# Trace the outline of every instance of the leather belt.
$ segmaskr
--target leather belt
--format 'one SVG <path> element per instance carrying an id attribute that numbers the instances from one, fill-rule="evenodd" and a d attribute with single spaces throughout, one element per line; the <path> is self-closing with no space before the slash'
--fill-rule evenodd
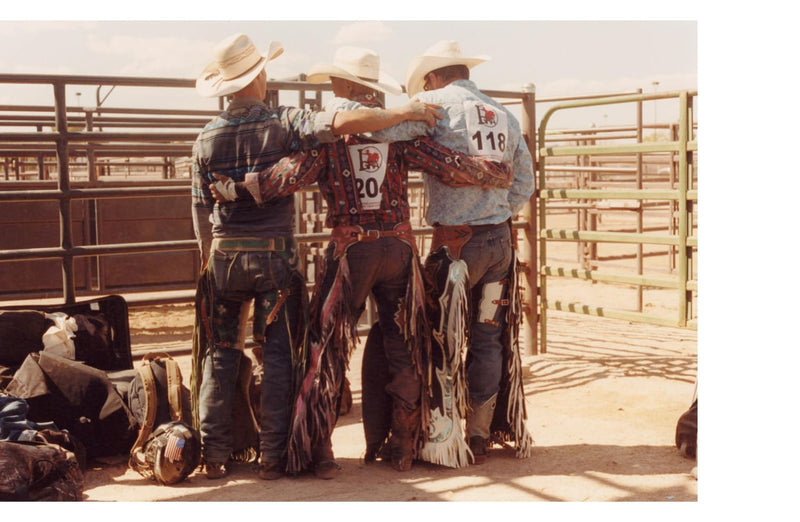
<path id="1" fill-rule="evenodd" d="M 358 241 L 369 242 L 388 237 L 399 237 L 407 234 L 407 231 L 403 230 L 380 230 L 371 229 L 358 232 L 357 235 Z"/>
<path id="2" fill-rule="evenodd" d="M 264 238 L 242 237 L 235 237 L 233 238 L 214 238 L 212 242 L 212 249 L 223 251 L 250 251 L 254 252 L 265 251 L 276 251 L 281 252 L 286 250 L 288 241 L 283 237 Z"/>
<path id="3" fill-rule="evenodd" d="M 470 225 L 469 226 L 473 233 L 474 234 L 496 229 L 502 227 L 507 226 L 507 222 L 500 222 L 502 223 L 494 224 Z"/>
<path id="4" fill-rule="evenodd" d="M 382 238 L 396 238 L 408 244 L 412 249 L 416 256 L 417 252 L 416 243 L 414 239 L 412 228 L 408 220 L 394 225 L 393 229 L 389 230 L 365 229 L 358 225 L 348 225 L 338 226 L 333 229 L 331 236 L 331 242 L 335 245 L 334 258 L 339 259 L 344 255 L 348 247 L 357 242 L 372 242 Z"/>
<path id="5" fill-rule="evenodd" d="M 432 240 L 431 251 L 434 251 L 442 247 L 446 247 L 449 254 L 452 259 L 460 259 L 463 246 L 472 239 L 474 235 L 508 226 L 506 221 L 498 224 L 468 225 L 446 225 L 434 224 L 434 228 Z"/>
<path id="6" fill-rule="evenodd" d="M 471 227 L 466 225 L 456 226 L 449 226 L 439 225 L 434 227 L 431 248 L 431 253 L 440 248 L 445 247 L 450 257 L 454 260 L 460 259 L 463 246 L 472 238 L 473 232 Z"/>

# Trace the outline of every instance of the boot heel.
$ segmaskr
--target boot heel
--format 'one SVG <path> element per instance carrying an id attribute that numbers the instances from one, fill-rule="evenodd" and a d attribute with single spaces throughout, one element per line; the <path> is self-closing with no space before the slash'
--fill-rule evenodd
<path id="1" fill-rule="evenodd" d="M 418 432 L 420 419 L 420 411 L 419 407 L 413 410 L 409 410 L 395 403 L 392 414 L 392 423 L 390 443 L 390 451 L 393 468 L 398 471 L 408 471 L 411 467 L 416 454 L 415 447 L 415 436 Z"/>

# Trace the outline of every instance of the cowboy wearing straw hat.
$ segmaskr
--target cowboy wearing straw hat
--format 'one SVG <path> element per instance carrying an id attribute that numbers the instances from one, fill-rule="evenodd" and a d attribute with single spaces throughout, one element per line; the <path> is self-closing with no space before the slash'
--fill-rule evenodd
<path id="1" fill-rule="evenodd" d="M 282 196 L 316 181 L 327 203 L 326 226 L 334 230 L 325 257 L 324 276 L 320 279 L 312 300 L 310 347 L 313 359 L 296 404 L 290 446 L 290 464 L 297 472 L 312 465 L 317 476 L 331 479 L 336 468 L 330 438 L 337 419 L 338 406 L 350 355 L 357 341 L 355 331 L 369 293 L 374 296 L 379 318 L 376 326 L 381 342 L 369 344 L 374 349 L 365 351 L 362 377 L 365 438 L 367 442 L 366 462 L 375 461 L 385 445 L 393 466 L 400 471 L 409 470 L 422 434 L 426 433 L 427 395 L 427 375 L 421 364 L 431 345 L 422 300 L 424 293 L 419 257 L 409 221 L 410 213 L 406 182 L 409 169 L 420 169 L 450 185 L 509 186 L 510 170 L 495 162 L 456 153 L 425 138 L 408 142 L 386 143 L 349 135 L 345 140 L 323 146 L 317 150 L 288 157 L 266 171 L 249 175 L 241 185 L 252 190 L 252 197 L 259 202 Z M 370 49 L 348 46 L 337 49 L 332 63 L 316 63 L 308 72 L 309 83 L 331 82 L 335 96 L 325 110 L 349 110 L 365 107 L 379 107 L 382 93 L 400 94 L 401 85 L 380 69 L 379 55 Z"/>
<path id="2" fill-rule="evenodd" d="M 381 129 L 409 118 L 433 124 L 435 109 L 415 102 L 397 109 L 380 111 L 367 110 L 318 113 L 291 107 L 268 107 L 264 102 L 266 95 L 266 63 L 281 55 L 283 48 L 278 42 L 270 43 L 266 52 L 260 52 L 248 36 L 236 33 L 219 43 L 214 50 L 214 59 L 197 78 L 196 90 L 205 97 L 230 96 L 230 104 L 201 131 L 193 147 L 192 196 L 195 233 L 200 245 L 204 268 L 198 288 L 198 332 L 193 353 L 192 388 L 208 478 L 220 478 L 228 474 L 226 464 L 233 452 L 232 413 L 242 353 L 244 331 L 250 304 L 254 301 L 253 338 L 260 346 L 264 369 L 261 392 L 258 446 L 260 478 L 276 479 L 284 474 L 293 390 L 298 384 L 293 362 L 306 328 L 300 322 L 306 285 L 296 265 L 297 257 L 293 235 L 294 205 L 290 195 L 259 206 L 253 199 L 217 204 L 210 190 L 216 172 L 241 182 L 246 173 L 265 169 L 294 150 L 304 150 L 339 139 L 341 134 Z"/>
<path id="3" fill-rule="evenodd" d="M 458 42 L 446 40 L 436 43 L 408 65 L 405 81 L 409 97 L 441 106 L 443 110 L 442 118 L 430 129 L 408 122 L 388 130 L 392 139 L 406 139 L 419 132 L 424 132 L 439 143 L 457 151 L 504 162 L 513 170 L 513 183 L 507 188 L 450 187 L 429 176 L 424 176 L 427 203 L 426 219 L 434 228 L 433 244 L 425 263 L 430 323 L 433 329 L 432 363 L 437 380 L 434 384 L 429 434 L 419 458 L 432 462 L 454 466 L 484 462 L 492 437 L 516 442 L 517 456 L 528 457 L 533 442 L 525 424 L 526 417 L 521 379 L 521 362 L 517 340 L 519 303 L 516 281 L 516 263 L 510 221 L 532 194 L 534 188 L 532 158 L 522 137 L 518 121 L 503 105 L 482 93 L 470 78 L 470 70 L 488 60 L 487 55 L 464 56 Z M 464 351 L 466 355 L 466 367 L 461 362 Z M 466 418 L 465 435 L 461 423 Z"/>

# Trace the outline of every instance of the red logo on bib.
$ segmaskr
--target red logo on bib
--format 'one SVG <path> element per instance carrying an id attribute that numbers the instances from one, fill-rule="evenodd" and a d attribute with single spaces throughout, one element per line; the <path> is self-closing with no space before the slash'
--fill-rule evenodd
<path id="1" fill-rule="evenodd" d="M 478 116 L 478 123 L 485 126 L 494 127 L 497 123 L 497 117 L 496 113 L 492 110 L 488 109 L 482 105 L 477 105 L 476 108 Z"/>
<path id="2" fill-rule="evenodd" d="M 360 170 L 369 172 L 373 172 L 379 169 L 382 163 L 382 159 L 380 151 L 374 147 L 366 147 L 359 150 L 359 154 Z"/>

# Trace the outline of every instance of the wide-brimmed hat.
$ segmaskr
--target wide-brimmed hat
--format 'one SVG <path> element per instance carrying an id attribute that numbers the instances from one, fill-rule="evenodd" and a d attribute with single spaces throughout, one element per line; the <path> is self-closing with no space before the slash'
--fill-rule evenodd
<path id="1" fill-rule="evenodd" d="M 283 47 L 280 42 L 272 41 L 265 53 L 259 52 L 250 38 L 242 33 L 238 33 L 228 37 L 216 45 L 214 49 L 214 60 L 206 66 L 196 81 L 196 89 L 202 95 L 208 97 L 222 96 L 234 93 L 247 86 L 260 73 L 267 61 L 273 60 L 283 52 Z"/>
<path id="2" fill-rule="evenodd" d="M 333 63 L 317 63 L 310 68 L 307 75 L 307 81 L 311 83 L 323 83 L 329 81 L 331 77 L 338 77 L 388 93 L 397 95 L 402 93 L 402 86 L 392 77 L 380 70 L 380 57 L 375 51 L 360 47 L 344 46 L 337 49 L 335 53 Z"/>
<path id="3" fill-rule="evenodd" d="M 443 67 L 454 65 L 465 65 L 470 69 L 479 64 L 489 60 L 490 56 L 482 55 L 467 57 L 463 56 L 458 42 L 451 40 L 443 40 L 430 47 L 420 56 L 412 60 L 407 69 L 405 82 L 409 97 L 413 97 L 423 90 L 425 76 L 430 72 Z"/>

